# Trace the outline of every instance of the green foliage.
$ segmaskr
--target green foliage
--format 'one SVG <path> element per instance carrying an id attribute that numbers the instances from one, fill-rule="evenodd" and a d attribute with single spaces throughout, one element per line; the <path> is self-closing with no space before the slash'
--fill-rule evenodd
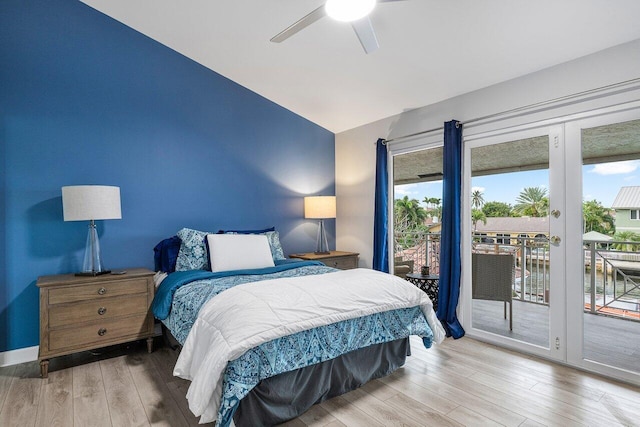
<path id="1" fill-rule="evenodd" d="M 482 211 L 486 217 L 510 217 L 513 209 L 511 205 L 503 202 L 493 201 L 484 203 L 482 207 Z"/>
<path id="2" fill-rule="evenodd" d="M 482 221 L 485 225 L 487 222 L 486 216 L 485 214 L 482 210 L 478 209 L 472 209 L 472 222 L 474 230 L 474 232 L 476 231 L 477 221 Z"/>
<path id="3" fill-rule="evenodd" d="M 420 205 L 418 200 L 409 198 L 407 195 L 400 199 L 396 199 L 394 205 L 394 220 L 395 252 L 415 246 L 422 235 L 429 230 L 424 224 L 425 219 L 429 216 L 428 212 Z"/>
<path id="4" fill-rule="evenodd" d="M 473 209 L 481 209 L 484 204 L 483 192 L 479 190 L 475 190 L 472 192 L 471 199 L 471 205 Z"/>
<path id="5" fill-rule="evenodd" d="M 436 218 L 440 223 L 442 218 L 442 213 L 441 198 L 431 198 L 425 197 L 423 200 L 427 207 L 425 209 L 427 217 Z"/>
<path id="6" fill-rule="evenodd" d="M 548 216 L 549 204 L 547 188 L 542 187 L 528 187 L 523 189 L 517 198 L 513 211 L 523 216 L 540 217 Z"/>
<path id="7" fill-rule="evenodd" d="M 394 206 L 394 216 L 401 218 L 406 218 L 410 227 L 415 227 L 419 225 L 423 225 L 424 221 L 427 217 L 426 212 L 417 199 L 411 199 L 407 196 L 405 196 L 401 199 L 396 199 Z"/>
<path id="8" fill-rule="evenodd" d="M 614 248 L 623 251 L 635 251 L 640 250 L 640 234 L 628 231 L 615 233 L 614 240 L 618 242 L 612 245 Z M 638 244 L 628 243 L 630 242 L 639 242 Z"/>
<path id="9" fill-rule="evenodd" d="M 615 231 L 615 221 L 613 217 L 610 213 L 610 210 L 602 206 L 601 202 L 594 200 L 583 202 L 583 225 L 584 233 L 591 231 L 595 231 L 607 235 L 612 235 Z"/>

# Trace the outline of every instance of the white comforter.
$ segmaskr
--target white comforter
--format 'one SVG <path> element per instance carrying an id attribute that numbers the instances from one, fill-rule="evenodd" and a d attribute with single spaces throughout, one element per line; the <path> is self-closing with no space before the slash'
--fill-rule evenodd
<path id="1" fill-rule="evenodd" d="M 324 325 L 388 310 L 420 306 L 433 332 L 435 342 L 439 343 L 445 338 L 445 333 L 432 308 L 432 303 L 425 293 L 401 278 L 369 269 L 355 269 L 313 276 L 295 277 L 248 283 L 231 288 L 216 296 L 203 306 L 188 336 L 174 369 L 174 375 L 193 381 L 187 394 L 190 409 L 197 416 L 201 416 L 200 423 L 212 422 L 216 419 L 222 391 L 223 374 L 228 361 L 236 359 L 249 349 L 277 338 Z"/>

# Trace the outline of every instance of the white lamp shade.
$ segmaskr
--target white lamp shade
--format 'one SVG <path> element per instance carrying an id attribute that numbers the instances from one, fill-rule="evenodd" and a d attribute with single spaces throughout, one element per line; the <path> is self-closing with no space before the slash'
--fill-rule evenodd
<path id="1" fill-rule="evenodd" d="M 319 219 L 336 218 L 336 196 L 311 196 L 304 198 L 304 214 L 306 219 Z"/>
<path id="2" fill-rule="evenodd" d="M 121 211 L 120 188 L 115 186 L 87 185 L 82 185 L 78 186 L 68 186 L 62 187 L 62 197 L 64 221 L 104 220 L 105 219 L 121 219 Z"/>

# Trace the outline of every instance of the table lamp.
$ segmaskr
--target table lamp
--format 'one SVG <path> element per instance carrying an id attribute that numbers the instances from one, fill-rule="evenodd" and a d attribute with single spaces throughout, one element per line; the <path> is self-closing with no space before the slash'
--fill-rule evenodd
<path id="1" fill-rule="evenodd" d="M 310 196 L 304 198 L 304 215 L 306 219 L 319 219 L 319 224 L 317 236 L 317 242 L 315 254 L 330 254 L 324 225 L 324 219 L 336 218 L 336 196 Z"/>
<path id="2" fill-rule="evenodd" d="M 62 197 L 64 221 L 89 221 L 89 225 L 82 271 L 76 276 L 95 276 L 110 273 L 110 270 L 105 270 L 102 264 L 98 235 L 94 220 L 121 219 L 120 187 L 111 186 L 91 185 L 80 185 L 78 186 L 62 186 Z"/>

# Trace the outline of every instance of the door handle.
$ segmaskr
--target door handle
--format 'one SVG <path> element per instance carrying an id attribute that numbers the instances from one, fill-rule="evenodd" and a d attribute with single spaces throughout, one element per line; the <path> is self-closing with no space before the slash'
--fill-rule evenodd
<path id="1" fill-rule="evenodd" d="M 561 212 L 559 210 L 555 209 L 550 212 L 550 214 L 555 218 L 559 218 L 561 214 Z"/>
<path id="2" fill-rule="evenodd" d="M 561 238 L 558 236 L 553 236 L 549 239 L 552 244 L 557 245 L 561 242 Z"/>

